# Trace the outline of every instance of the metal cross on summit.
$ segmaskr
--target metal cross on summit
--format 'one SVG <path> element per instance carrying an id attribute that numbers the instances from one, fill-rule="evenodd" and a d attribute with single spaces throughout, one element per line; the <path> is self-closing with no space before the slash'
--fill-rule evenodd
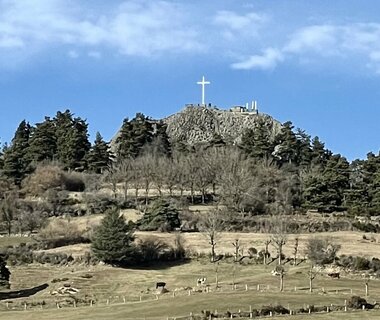
<path id="1" fill-rule="evenodd" d="M 210 82 L 209 81 L 205 81 L 205 77 L 203 75 L 202 79 L 203 80 L 196 83 L 202 86 L 202 105 L 205 105 L 205 85 L 210 84 Z"/>

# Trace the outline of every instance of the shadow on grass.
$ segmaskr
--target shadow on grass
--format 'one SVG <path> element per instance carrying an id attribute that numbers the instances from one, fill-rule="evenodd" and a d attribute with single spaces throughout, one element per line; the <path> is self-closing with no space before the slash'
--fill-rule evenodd
<path id="1" fill-rule="evenodd" d="M 114 267 L 117 267 L 126 269 L 145 270 L 162 270 L 178 266 L 187 264 L 191 262 L 191 259 L 180 259 L 182 260 L 168 261 L 161 261 L 153 262 L 155 261 L 149 262 L 136 264 L 136 265 L 132 264 L 126 265 L 118 265 Z"/>
<path id="2" fill-rule="evenodd" d="M 0 292 L 0 300 L 12 299 L 19 298 L 23 298 L 31 296 L 47 288 L 49 285 L 45 283 L 45 284 L 31 288 L 27 289 L 21 289 L 23 290 L 4 292 Z"/>

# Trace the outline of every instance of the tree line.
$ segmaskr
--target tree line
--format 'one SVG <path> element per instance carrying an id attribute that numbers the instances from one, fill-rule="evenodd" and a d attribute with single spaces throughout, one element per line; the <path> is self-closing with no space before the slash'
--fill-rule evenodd
<path id="1" fill-rule="evenodd" d="M 367 159 L 348 162 L 346 158 L 327 149 L 317 136 L 313 138 L 301 129 L 295 129 L 291 122 L 284 123 L 279 133 L 272 137 L 263 119 L 259 118 L 254 127 L 246 130 L 238 144 L 231 145 L 218 136 L 208 143 L 189 145 L 184 141 L 169 138 L 166 132 L 166 125 L 160 121 L 155 121 L 139 113 L 132 119 L 125 119 L 112 147 L 98 132 L 92 145 L 89 140 L 87 121 L 66 110 L 33 126 L 24 120 L 20 123 L 10 144 L 3 147 L 0 156 L 0 191 L 20 188 L 27 177 L 31 176 L 42 161 L 58 161 L 64 170 L 98 174 L 111 185 L 116 198 L 122 185 L 126 199 L 130 189 L 134 189 L 138 197 L 138 190 L 143 190 L 147 202 L 150 190 L 155 189 L 159 195 L 187 195 L 193 201 L 197 194 L 203 203 L 211 198 L 219 200 L 236 211 L 260 213 L 283 211 L 288 213 L 305 209 L 316 209 L 320 211 L 349 210 L 354 213 L 378 214 L 380 207 L 380 156 L 369 152 Z M 3 191 L 0 197 L 5 199 Z"/>

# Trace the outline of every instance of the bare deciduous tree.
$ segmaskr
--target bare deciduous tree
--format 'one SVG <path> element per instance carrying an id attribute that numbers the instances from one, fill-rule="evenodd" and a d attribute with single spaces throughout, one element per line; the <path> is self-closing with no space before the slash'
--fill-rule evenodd
<path id="1" fill-rule="evenodd" d="M 297 264 L 297 258 L 299 247 L 299 239 L 298 235 L 295 239 L 294 249 L 293 254 L 294 252 L 294 258 L 293 265 L 296 266 Z"/>
<path id="2" fill-rule="evenodd" d="M 238 239 L 234 239 L 236 240 L 232 243 L 234 247 L 234 262 L 238 262 L 239 258 L 240 250 L 240 240 Z"/>
<path id="3" fill-rule="evenodd" d="M 309 282 L 309 291 L 312 292 L 313 292 L 313 282 L 316 277 L 317 277 L 318 273 L 318 271 L 316 270 L 314 265 L 312 264 L 311 263 L 310 268 L 307 274 L 308 274 Z"/>
<path id="4" fill-rule="evenodd" d="M 220 209 L 215 209 L 206 214 L 204 214 L 200 217 L 200 221 L 199 228 L 202 233 L 206 237 L 211 248 L 211 262 L 216 262 L 216 255 L 215 248 L 219 239 L 224 228 L 224 221 L 222 217 L 222 213 Z"/>
<path id="5" fill-rule="evenodd" d="M 282 263 L 283 248 L 285 245 L 287 241 L 287 226 L 286 217 L 282 215 L 272 216 L 271 226 L 272 230 L 271 231 L 271 242 L 272 244 L 275 248 L 277 252 L 278 256 L 278 265 L 281 265 Z"/>

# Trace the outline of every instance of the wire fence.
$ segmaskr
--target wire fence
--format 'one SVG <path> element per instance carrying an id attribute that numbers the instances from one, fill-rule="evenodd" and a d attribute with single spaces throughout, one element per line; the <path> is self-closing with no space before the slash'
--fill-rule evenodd
<path id="1" fill-rule="evenodd" d="M 94 296 L 82 296 L 73 294 L 60 296 L 53 296 L 38 299 L 22 298 L 0 301 L 0 310 L 9 312 L 17 311 L 54 310 L 52 309 L 63 310 L 69 308 L 101 308 L 106 306 L 110 306 L 134 304 L 143 304 L 159 300 L 172 301 L 176 303 L 175 299 L 179 297 L 209 294 L 231 294 L 231 292 L 243 293 L 242 292 L 277 293 L 280 291 L 278 286 L 272 284 L 254 283 L 250 283 L 240 284 L 221 284 L 216 287 L 215 285 L 204 285 L 193 288 L 183 288 L 163 293 L 159 293 L 132 295 L 114 295 L 98 297 Z M 275 310 L 269 310 L 265 311 L 253 309 L 252 306 L 247 306 L 239 310 L 231 311 L 225 311 L 219 314 L 216 310 L 196 314 L 191 313 L 187 315 L 174 317 L 169 316 L 165 317 L 141 317 L 140 319 L 158 320 L 159 319 L 173 320 L 190 319 L 194 320 L 203 319 L 211 319 L 248 318 L 270 316 L 282 314 Z M 299 308 L 288 308 L 282 311 L 288 316 L 299 314 L 303 314 L 319 312 L 348 312 L 347 298 L 343 306 L 333 305 L 316 307 L 304 305 Z M 351 296 L 356 292 L 351 288 L 321 288 L 313 288 L 313 294 L 336 295 L 344 295 Z M 293 287 L 283 289 L 283 294 L 290 293 L 303 295 L 311 288 L 307 287 Z M 373 307 L 377 307 L 376 302 Z"/>

